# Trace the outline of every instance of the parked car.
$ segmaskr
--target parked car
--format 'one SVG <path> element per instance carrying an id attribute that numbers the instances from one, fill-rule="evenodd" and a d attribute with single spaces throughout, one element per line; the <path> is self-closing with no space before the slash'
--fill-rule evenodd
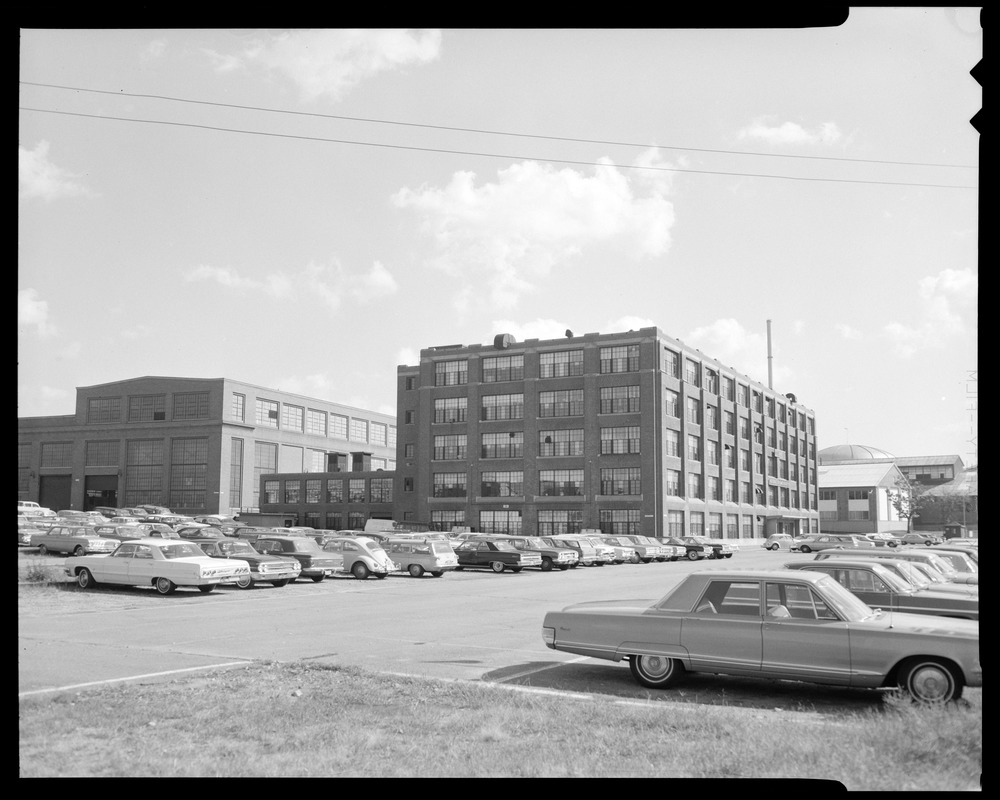
<path id="1" fill-rule="evenodd" d="M 219 527 L 231 527 L 235 528 L 239 525 L 232 516 L 217 514 L 207 514 L 203 515 L 196 515 L 191 518 L 193 522 L 205 524 L 215 525 Z"/>
<path id="2" fill-rule="evenodd" d="M 890 533 L 881 532 L 883 533 L 874 533 L 866 534 L 865 537 L 874 543 L 876 547 L 897 547 L 901 545 L 899 538 Z"/>
<path id="3" fill-rule="evenodd" d="M 574 550 L 578 556 L 576 564 L 570 564 L 571 568 L 581 565 L 588 566 L 594 566 L 598 564 L 598 557 L 596 549 L 589 541 L 565 537 L 555 536 L 551 537 L 542 535 L 541 539 L 546 545 L 558 548 L 566 548 Z"/>
<path id="4" fill-rule="evenodd" d="M 73 524 L 100 524 L 107 521 L 104 516 L 95 511 L 83 511 L 67 509 L 57 511 L 58 517 Z"/>
<path id="5" fill-rule="evenodd" d="M 111 517 L 109 521 L 114 524 L 121 524 L 125 525 L 132 524 L 137 524 L 141 521 L 139 517 L 131 516 L 120 516 Z M 148 519 L 146 516 L 142 520 Z"/>
<path id="6" fill-rule="evenodd" d="M 719 559 L 724 558 L 731 558 L 735 552 L 735 548 L 730 544 L 720 539 L 714 539 L 709 537 L 697 536 L 690 536 L 688 537 L 682 537 L 685 542 L 700 544 L 712 548 L 712 553 L 709 558 Z"/>
<path id="7" fill-rule="evenodd" d="M 148 538 L 144 531 L 137 524 L 117 524 L 109 522 L 106 524 L 93 526 L 92 532 L 97 535 L 120 542 Z"/>
<path id="8" fill-rule="evenodd" d="M 615 549 L 615 563 L 619 564 L 628 563 L 642 563 L 635 544 L 614 536 L 601 536 L 600 539 L 603 543 L 612 547 Z"/>
<path id="9" fill-rule="evenodd" d="M 541 555 L 536 552 L 519 550 L 509 542 L 481 536 L 463 541 L 454 548 L 458 561 L 457 571 L 469 568 L 488 568 L 497 573 L 502 573 L 507 570 L 518 574 L 526 567 L 541 565 Z"/>
<path id="10" fill-rule="evenodd" d="M 72 556 L 66 559 L 64 568 L 67 575 L 76 578 L 80 587 L 86 589 L 102 583 L 137 586 L 152 585 L 160 595 L 171 595 L 178 587 L 196 587 L 203 593 L 209 593 L 221 584 L 235 583 L 241 576 L 249 574 L 250 568 L 246 561 L 234 560 L 221 561 L 206 556 L 195 543 L 175 540 L 144 539 L 120 543 L 109 555 L 94 555 Z"/>
<path id="11" fill-rule="evenodd" d="M 78 556 L 94 553 L 111 553 L 119 543 L 117 541 L 100 536 L 94 533 L 94 526 L 78 525 L 59 525 L 46 530 L 41 530 L 31 535 L 30 546 L 37 548 L 39 555 L 45 555 L 49 552 L 71 554 Z"/>
<path id="12" fill-rule="evenodd" d="M 786 563 L 784 569 L 817 571 L 830 575 L 869 606 L 889 611 L 941 616 L 979 620 L 978 597 L 965 596 L 914 587 L 889 568 L 890 559 L 843 559 L 836 559 L 797 561 Z"/>
<path id="13" fill-rule="evenodd" d="M 18 500 L 18 513 L 28 516 L 39 515 L 46 513 L 52 515 L 55 513 L 50 509 L 40 506 L 40 504 L 34 501 L 24 500 Z"/>
<path id="14" fill-rule="evenodd" d="M 257 583 L 269 583 L 276 587 L 283 587 L 297 578 L 301 572 L 301 565 L 297 559 L 260 553 L 247 542 L 243 540 L 226 537 L 221 539 L 197 541 L 197 544 L 205 554 L 213 558 L 243 560 L 250 566 L 249 574 L 237 578 L 236 585 L 242 589 L 250 589 Z"/>
<path id="15" fill-rule="evenodd" d="M 960 573 L 979 574 L 978 562 L 967 553 L 957 550 L 952 550 L 935 546 L 934 553 L 945 559 Z"/>
<path id="16" fill-rule="evenodd" d="M 381 543 L 366 535 L 355 537 L 334 537 L 327 539 L 321 548 L 323 552 L 339 554 L 343 560 L 342 571 L 353 575 L 356 579 L 364 580 L 373 574 L 376 578 L 383 579 L 391 573 L 399 571 L 400 567 L 389 557 Z M 314 542 L 313 538 L 304 536 L 303 539 Z"/>
<path id="17" fill-rule="evenodd" d="M 920 562 L 930 567 L 945 577 L 949 582 L 959 584 L 978 584 L 978 573 L 971 573 L 959 572 L 947 561 L 933 551 L 921 548 L 904 548 L 895 548 L 891 551 L 873 548 L 865 554 L 867 557 L 878 558 L 908 559 Z M 818 554 L 817 558 L 824 557 L 835 557 L 840 558 L 853 552 L 849 550 L 827 550 Z"/>
<path id="18" fill-rule="evenodd" d="M 927 564 L 916 561 L 900 559 L 885 559 L 883 563 L 891 570 L 895 572 L 915 588 L 920 589 L 932 588 L 937 592 L 979 598 L 978 585 L 951 583 L 941 572 Z"/>
<path id="19" fill-rule="evenodd" d="M 256 547 L 256 542 L 261 536 L 268 535 L 284 535 L 281 528 L 273 527 L 251 526 L 239 526 L 229 533 L 231 536 L 246 540 Z"/>
<path id="20" fill-rule="evenodd" d="M 182 526 L 174 529 L 182 539 L 193 540 L 212 540 L 226 537 L 225 533 L 222 529 L 212 526 L 197 524 Z"/>
<path id="21" fill-rule="evenodd" d="M 813 534 L 799 539 L 799 551 L 806 554 L 831 549 L 876 550 L 874 543 L 858 535 L 844 535 L 840 536 L 828 534 Z"/>
<path id="22" fill-rule="evenodd" d="M 948 540 L 944 545 L 936 545 L 932 548 L 934 552 L 958 552 L 964 554 L 974 562 L 978 568 L 979 558 L 979 552 L 977 547 L 960 544 L 954 544 L 954 540 Z"/>
<path id="23" fill-rule="evenodd" d="M 143 532 L 145 538 L 181 539 L 180 535 L 175 529 L 168 525 L 160 523 L 155 523 L 141 522 L 136 526 L 139 531 Z"/>
<path id="24" fill-rule="evenodd" d="M 537 552 L 541 558 L 539 568 L 543 571 L 550 571 L 557 569 L 565 571 L 575 565 L 579 559 L 577 551 L 567 547 L 559 547 L 553 544 L 548 544 L 539 537 L 511 535 L 492 537 L 509 542 L 518 550 L 528 552 Z"/>
<path id="25" fill-rule="evenodd" d="M 93 509 L 109 520 L 117 516 L 127 516 L 123 510 L 116 507 L 98 506 Z"/>
<path id="26" fill-rule="evenodd" d="M 625 538 L 638 544 L 643 543 L 656 547 L 659 547 L 660 553 L 653 556 L 654 560 L 663 562 L 674 561 L 687 557 L 687 548 L 683 546 L 669 543 L 652 537 L 640 535 L 627 535 Z"/>
<path id="27" fill-rule="evenodd" d="M 292 557 L 300 562 L 300 577 L 308 577 L 316 583 L 343 571 L 343 560 L 340 554 L 324 551 L 311 537 L 297 536 L 289 536 L 268 533 L 257 537 L 253 546 L 259 553 L 285 557 Z"/>
<path id="28" fill-rule="evenodd" d="M 436 577 L 442 577 L 445 572 L 454 570 L 458 565 L 458 558 L 449 542 L 436 539 L 407 538 L 398 539 L 394 538 L 384 543 L 383 547 L 391 560 L 412 577 L 422 577 L 425 573 Z"/>
<path id="29" fill-rule="evenodd" d="M 801 570 L 706 570 L 693 572 L 658 601 L 640 600 L 590 601 L 546 613 L 542 625 L 542 638 L 548 648 L 618 662 L 627 659 L 635 681 L 648 688 L 665 688 L 677 684 L 687 671 L 786 680 L 859 688 L 900 687 L 917 701 L 932 703 L 959 700 L 965 686 L 982 686 L 978 621 L 874 610 L 826 574 Z"/>
<path id="30" fill-rule="evenodd" d="M 712 549 L 697 542 L 688 541 L 679 537 L 667 537 L 663 541 L 668 544 L 675 546 L 684 548 L 687 559 L 693 561 L 711 557 L 712 553 Z"/>
<path id="31" fill-rule="evenodd" d="M 775 551 L 782 550 L 797 551 L 799 548 L 799 539 L 789 534 L 779 533 L 769 535 L 763 544 L 764 549 Z"/>
<path id="32" fill-rule="evenodd" d="M 151 504 L 141 504 L 131 510 L 136 514 L 173 514 L 172 510 L 161 505 Z"/>
<path id="33" fill-rule="evenodd" d="M 652 544 L 645 541 L 639 541 L 637 537 L 632 537 L 624 535 L 608 535 L 603 538 L 608 543 L 614 545 L 631 548 L 633 552 L 633 557 L 628 560 L 632 563 L 650 563 L 657 558 L 663 555 L 663 547 L 658 543 Z"/>
<path id="34" fill-rule="evenodd" d="M 605 544 L 595 537 L 577 533 L 578 534 L 563 534 L 561 538 L 565 540 L 576 540 L 589 543 L 595 550 L 594 565 L 598 566 L 602 566 L 613 563 L 615 558 L 615 553 L 613 548 Z"/>
<path id="35" fill-rule="evenodd" d="M 943 537 L 937 534 L 919 532 L 903 533 L 899 538 L 901 544 L 908 544 L 925 546 L 929 546 L 942 543 L 945 541 Z"/>
<path id="36" fill-rule="evenodd" d="M 43 532 L 44 529 L 36 526 L 31 516 L 19 516 L 17 528 L 18 538 L 18 546 L 31 546 L 31 536 L 35 533 Z"/>

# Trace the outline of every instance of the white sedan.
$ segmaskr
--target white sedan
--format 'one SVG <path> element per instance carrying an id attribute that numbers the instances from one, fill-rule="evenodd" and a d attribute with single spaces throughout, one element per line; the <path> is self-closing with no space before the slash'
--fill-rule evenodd
<path id="1" fill-rule="evenodd" d="M 160 595 L 172 594 L 178 586 L 196 587 L 203 593 L 211 592 L 218 584 L 234 584 L 251 573 L 247 561 L 228 559 L 215 559 L 208 556 L 193 542 L 165 539 L 140 539 L 123 542 L 109 555 L 70 556 L 65 562 L 65 574 L 76 579 L 81 588 L 89 588 L 100 583 L 137 586 L 152 585 Z"/>

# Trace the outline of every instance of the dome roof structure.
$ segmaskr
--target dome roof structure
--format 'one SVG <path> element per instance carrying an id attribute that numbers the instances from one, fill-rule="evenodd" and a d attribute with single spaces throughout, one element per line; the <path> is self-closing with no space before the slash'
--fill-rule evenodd
<path id="1" fill-rule="evenodd" d="M 818 453 L 818 463 L 824 464 L 853 461 L 868 461 L 882 459 L 895 459 L 894 455 L 878 448 L 865 445 L 849 444 L 842 444 L 821 449 Z"/>

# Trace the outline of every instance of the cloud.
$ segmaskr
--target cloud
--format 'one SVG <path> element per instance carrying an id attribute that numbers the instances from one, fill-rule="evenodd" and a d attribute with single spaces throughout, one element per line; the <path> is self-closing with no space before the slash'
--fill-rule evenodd
<path id="1" fill-rule="evenodd" d="M 185 274 L 184 279 L 189 282 L 209 281 L 237 291 L 261 293 L 276 299 L 301 298 L 316 298 L 331 310 L 339 309 L 345 294 L 362 303 L 377 299 L 397 291 L 398 285 L 391 273 L 379 262 L 375 262 L 369 272 L 358 275 L 348 273 L 337 263 L 327 266 L 311 262 L 297 273 L 275 272 L 261 278 L 245 277 L 232 267 L 217 267 L 209 265 L 199 265 Z"/>
<path id="2" fill-rule="evenodd" d="M 19 197 L 27 199 L 37 198 L 48 201 L 60 198 L 92 194 L 87 188 L 74 179 L 80 176 L 71 174 L 49 161 L 49 143 L 43 140 L 38 143 L 34 150 L 29 150 L 19 145 L 18 177 L 19 181 Z"/>
<path id="3" fill-rule="evenodd" d="M 859 340 L 863 337 L 861 331 L 845 323 L 836 323 L 835 328 L 842 338 L 848 340 Z"/>
<path id="4" fill-rule="evenodd" d="M 947 340 L 963 333 L 972 326 L 966 317 L 974 317 L 978 292 L 978 276 L 970 269 L 961 270 L 945 269 L 935 275 L 923 278 L 918 283 L 918 297 L 921 308 L 921 317 L 914 326 L 894 321 L 885 325 L 883 329 L 897 355 L 907 358 L 922 350 L 941 348 Z"/>
<path id="5" fill-rule="evenodd" d="M 160 59 L 166 51 L 167 47 L 167 40 L 164 38 L 159 38 L 150 41 L 143 50 L 140 57 L 144 61 L 152 61 Z"/>
<path id="6" fill-rule="evenodd" d="M 758 382 L 766 385 L 768 376 L 767 339 L 766 334 L 752 333 L 746 330 L 736 319 L 719 319 L 707 326 L 696 328 L 683 339 L 685 344 L 696 347 L 706 355 Z M 774 384 L 788 383 L 794 376 L 793 370 L 782 367 L 780 363 L 776 366 L 772 365 Z"/>
<path id="7" fill-rule="evenodd" d="M 420 353 L 419 349 L 411 348 L 408 347 L 398 350 L 396 364 L 399 365 L 414 366 L 419 364 L 420 360 Z"/>
<path id="8" fill-rule="evenodd" d="M 664 197 L 666 184 L 662 178 L 643 176 L 627 179 L 620 170 L 603 161 L 589 173 L 532 162 L 517 163 L 498 172 L 496 181 L 476 185 L 476 174 L 465 171 L 455 173 L 444 188 L 400 189 L 391 199 L 398 208 L 413 210 L 421 219 L 423 231 L 435 241 L 436 253 L 429 263 L 457 279 L 454 306 L 468 309 L 474 286 L 476 298 L 482 303 L 482 287 L 488 287 L 492 304 L 499 309 L 513 309 L 521 295 L 533 292 L 557 265 L 563 266 L 589 246 L 608 243 L 617 245 L 623 256 L 635 259 L 664 255 L 670 246 L 674 214 L 672 204 Z M 647 155 L 642 160 L 648 164 L 653 158 Z"/>
<path id="9" fill-rule="evenodd" d="M 230 71 L 237 68 L 257 66 L 269 72 L 282 75 L 296 84 L 304 101 L 313 101 L 323 96 L 338 100 L 362 81 L 382 73 L 415 64 L 420 65 L 436 60 L 440 55 L 442 35 L 439 30 L 361 29 L 331 29 L 294 31 L 252 39 L 239 57 L 210 52 L 218 71 Z"/>
<path id="10" fill-rule="evenodd" d="M 842 135 L 837 125 L 832 122 L 823 123 L 811 131 L 794 122 L 777 123 L 773 117 L 761 117 L 739 131 L 738 139 L 754 139 L 777 145 L 787 144 L 796 145 L 831 145 L 840 140 Z"/>
<path id="11" fill-rule="evenodd" d="M 24 328 L 33 328 L 35 333 L 41 337 L 48 338 L 56 335 L 59 330 L 49 321 L 49 309 L 47 301 L 40 299 L 38 293 L 35 289 L 29 288 L 18 291 L 17 300 L 17 317 L 19 329 Z"/>

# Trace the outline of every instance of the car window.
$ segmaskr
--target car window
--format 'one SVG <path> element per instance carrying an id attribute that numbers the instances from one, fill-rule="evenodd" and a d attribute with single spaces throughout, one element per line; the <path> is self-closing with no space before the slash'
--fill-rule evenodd
<path id="1" fill-rule="evenodd" d="M 717 580 L 710 581 L 702 597 L 695 608 L 698 613 L 734 614 L 744 616 L 760 616 L 760 584 L 755 581 L 742 581 Z"/>
<path id="2" fill-rule="evenodd" d="M 134 558 L 139 559 L 153 559 L 153 554 L 150 547 L 146 545 L 137 545 L 134 554 Z"/>
<path id="3" fill-rule="evenodd" d="M 772 583 L 768 582 L 766 589 L 766 605 L 768 616 L 775 617 L 774 611 L 776 607 L 782 606 L 788 611 L 790 619 L 835 620 L 839 618 L 825 601 L 808 586 L 798 584 Z"/>
<path id="4" fill-rule="evenodd" d="M 135 550 L 135 545 L 129 544 L 122 544 L 113 552 L 111 557 L 120 558 L 132 558 Z"/>

